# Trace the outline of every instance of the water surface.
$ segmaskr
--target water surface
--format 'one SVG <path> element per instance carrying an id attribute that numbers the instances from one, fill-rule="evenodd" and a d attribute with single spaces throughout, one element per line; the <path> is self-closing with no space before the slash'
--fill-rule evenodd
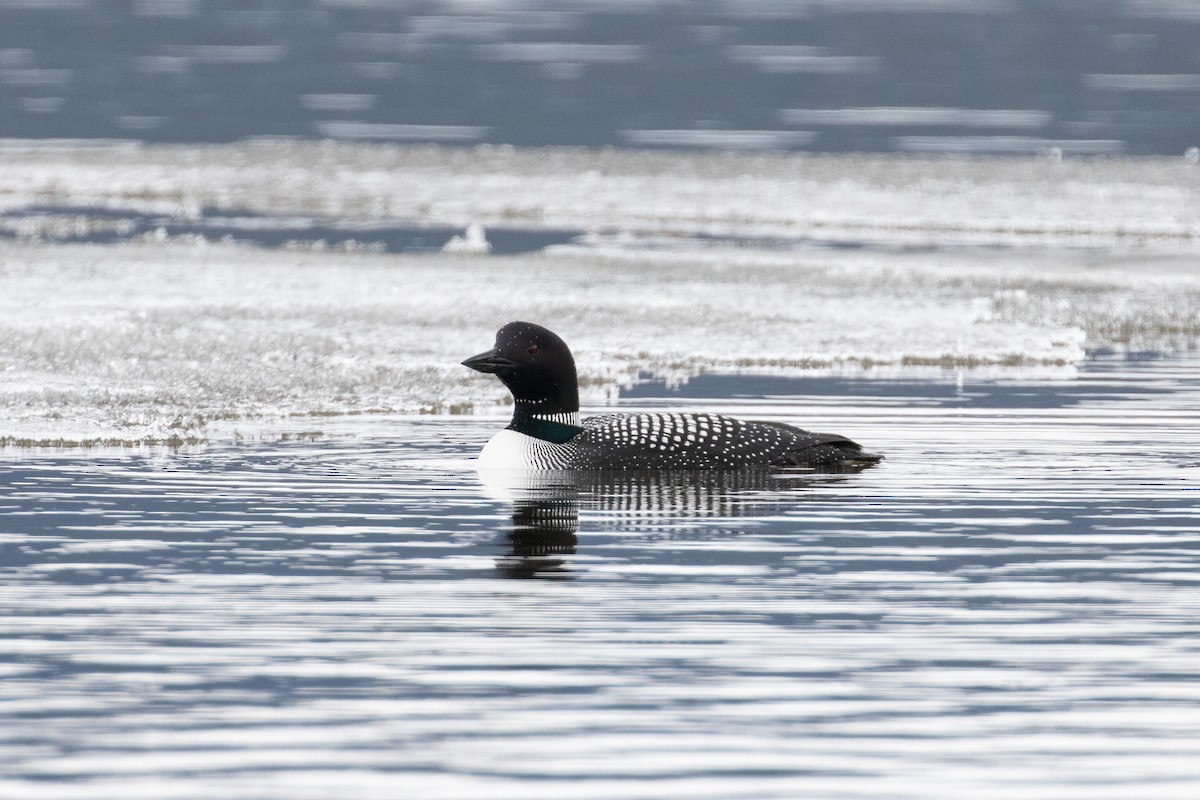
<path id="1" fill-rule="evenodd" d="M 221 442 L 190 450 L 5 451 L 0 550 L 0 795 L 18 797 L 805 797 L 1192 797 L 1200 775 L 1200 682 L 1196 675 L 1200 538 L 1197 360 L 1195 354 L 1142 360 L 1109 356 L 1083 366 L 1076 378 L 1037 383 L 947 375 L 942 380 L 697 382 L 679 392 L 644 387 L 619 402 L 630 409 L 673 407 L 725 411 L 847 433 L 888 459 L 858 474 L 590 476 L 517 490 L 480 482 L 469 459 L 502 420 L 490 417 L 364 417 L 330 422 L 319 439 Z"/>
<path id="2" fill-rule="evenodd" d="M 0 4 L 0 138 L 110 137 L 163 142 L 223 142 L 252 137 L 627 147 L 1029 154 L 1044 150 L 1079 154 L 1146 153 L 1182 155 L 1195 141 L 1199 22 L 1191 4 L 1174 0 L 1050 3 L 955 0 L 683 4 L 661 0 L 580 4 L 547 0 L 427 1 L 417 4 L 356 0 L 295 0 L 284 7 L 264 0 L 233 5 L 176 0 L 115 3 L 98 0 L 11 1 Z"/>

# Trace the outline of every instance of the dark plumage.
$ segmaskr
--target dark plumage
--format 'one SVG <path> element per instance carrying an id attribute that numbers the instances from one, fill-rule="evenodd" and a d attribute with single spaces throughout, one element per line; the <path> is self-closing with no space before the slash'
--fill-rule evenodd
<path id="1" fill-rule="evenodd" d="M 780 423 L 744 420 L 706 413 L 607 414 L 580 421 L 576 372 L 573 358 L 565 342 L 549 330 L 528 322 L 511 322 L 498 331 L 494 348 L 462 362 L 467 367 L 496 375 L 513 392 L 514 412 L 512 423 L 489 442 L 480 457 L 481 466 L 533 469 L 727 469 L 759 466 L 816 467 L 860 466 L 881 460 L 844 436 L 811 432 Z"/>

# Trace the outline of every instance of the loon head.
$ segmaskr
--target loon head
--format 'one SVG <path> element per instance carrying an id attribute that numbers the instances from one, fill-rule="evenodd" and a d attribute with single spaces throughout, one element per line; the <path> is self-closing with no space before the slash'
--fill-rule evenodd
<path id="1" fill-rule="evenodd" d="M 544 327 L 528 322 L 514 321 L 503 326 L 497 333 L 494 348 L 462 361 L 463 365 L 480 372 L 495 374 L 512 393 L 518 412 L 542 415 L 578 412 L 579 408 L 577 376 L 573 357 L 566 343 L 558 336 Z"/>

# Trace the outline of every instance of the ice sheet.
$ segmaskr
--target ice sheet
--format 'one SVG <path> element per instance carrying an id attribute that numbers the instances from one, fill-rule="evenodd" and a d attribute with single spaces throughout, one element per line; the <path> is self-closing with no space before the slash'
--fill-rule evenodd
<path id="1" fill-rule="evenodd" d="M 1069 374 L 1088 346 L 1169 349 L 1194 346 L 1200 332 L 1200 279 L 1196 277 L 1197 173 L 1181 162 L 1134 160 L 1050 164 L 1029 160 L 988 161 L 511 151 L 245 143 L 226 147 L 158 148 L 115 147 L 0 149 L 0 208 L 129 208 L 200 220 L 215 210 L 309 216 L 318 226 L 347 220 L 399 220 L 407 224 L 503 224 L 588 230 L 577 243 L 519 257 L 457 253 L 399 254 L 256 248 L 162 234 L 115 245 L 62 244 L 63 214 L 27 217 L 0 242 L 1 439 L 12 443 L 196 441 L 219 425 L 247 428 L 287 417 L 311 418 L 374 412 L 471 412 L 504 403 L 503 387 L 458 365 L 461 359 L 489 346 L 495 329 L 510 319 L 536 320 L 560 332 L 575 349 L 586 403 L 598 406 L 638 375 L 679 381 L 704 371 L 893 373 L 913 369 L 982 369 Z"/>
<path id="2" fill-rule="evenodd" d="M 0 140 L 0 210 L 36 204 L 117 206 L 198 215 L 207 208 L 367 219 L 394 218 L 438 224 L 498 223 L 643 232 L 777 234 L 942 247 L 952 243 L 1018 245 L 1139 245 L 1196 247 L 1200 242 L 1200 166 L 1182 158 L 1098 158 L 1082 159 L 844 156 L 513 149 L 506 147 L 450 148 L 268 141 L 219 146 L 60 146 Z"/>

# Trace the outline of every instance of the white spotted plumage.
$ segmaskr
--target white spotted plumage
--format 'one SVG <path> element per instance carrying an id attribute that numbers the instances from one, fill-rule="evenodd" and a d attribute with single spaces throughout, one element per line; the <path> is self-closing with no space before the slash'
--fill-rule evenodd
<path id="1" fill-rule="evenodd" d="M 841 436 L 813 433 L 777 423 L 749 421 L 713 414 L 664 413 L 660 414 L 607 414 L 582 420 L 580 433 L 564 443 L 554 443 L 507 428 L 494 435 L 479 457 L 480 468 L 546 470 L 579 469 L 733 469 L 751 466 L 829 466 L 867 455 Z"/>

